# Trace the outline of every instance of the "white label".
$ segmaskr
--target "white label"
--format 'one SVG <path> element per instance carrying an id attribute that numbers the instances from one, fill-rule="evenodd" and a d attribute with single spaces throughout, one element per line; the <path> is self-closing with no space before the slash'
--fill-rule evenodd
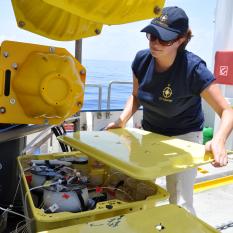
<path id="1" fill-rule="evenodd" d="M 51 212 L 55 212 L 59 207 L 55 202 L 53 205 L 49 207 L 49 208 Z"/>

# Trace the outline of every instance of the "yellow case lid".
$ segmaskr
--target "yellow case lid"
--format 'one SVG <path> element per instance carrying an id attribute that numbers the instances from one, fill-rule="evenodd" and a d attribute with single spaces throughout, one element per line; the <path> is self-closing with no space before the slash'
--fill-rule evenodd
<path id="1" fill-rule="evenodd" d="M 69 135 L 60 137 L 59 140 L 67 144 L 108 165 L 117 169 L 134 178 L 142 180 L 152 180 L 157 177 L 177 173 L 189 168 L 208 163 L 212 160 L 212 154 L 208 153 L 205 153 L 205 147 L 202 145 L 179 139 L 172 137 L 168 137 L 142 130 L 131 128 L 132 129 L 114 129 L 106 131 L 82 131 Z"/>
<path id="2" fill-rule="evenodd" d="M 164 6 L 165 0 L 114 0 L 108 1 L 110 0 L 100 0 L 96 1 L 90 0 L 75 0 L 71 1 L 63 0 L 42 0 L 46 3 L 63 10 L 91 21 L 109 25 L 114 24 L 119 24 L 132 22 L 140 20 L 148 19 L 153 18 L 161 14 L 161 10 Z"/>
<path id="3" fill-rule="evenodd" d="M 117 216 L 106 219 L 96 221 L 85 224 L 81 224 L 48 231 L 46 232 L 51 233 L 55 232 L 57 233 L 61 233 L 65 232 L 74 233 L 121 233 L 125 232 L 130 233 L 154 233 L 158 232 L 175 233 L 218 233 L 219 231 L 210 226 L 191 214 L 186 211 L 182 208 L 178 206 L 174 205 L 166 205 L 152 208 L 124 215 Z"/>
<path id="4" fill-rule="evenodd" d="M 82 38 L 99 35 L 101 32 L 103 25 L 99 23 L 88 20 L 79 16 L 80 15 L 75 15 L 65 10 L 52 5 L 48 4 L 43 0 L 34 0 L 24 1 L 12 0 L 12 3 L 18 27 L 20 28 L 37 34 L 48 38 L 61 41 L 78 40 Z"/>

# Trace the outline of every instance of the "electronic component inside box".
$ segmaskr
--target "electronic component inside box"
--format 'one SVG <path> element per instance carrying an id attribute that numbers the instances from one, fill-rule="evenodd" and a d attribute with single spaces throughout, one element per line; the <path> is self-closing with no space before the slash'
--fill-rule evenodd
<path id="1" fill-rule="evenodd" d="M 64 153 L 36 156 L 24 156 L 18 157 L 18 160 L 21 173 L 22 185 L 22 194 L 25 208 L 29 218 L 34 218 L 32 229 L 36 231 L 42 231 L 46 229 L 54 229 L 59 226 L 68 226 L 79 223 L 84 223 L 93 220 L 97 220 L 113 216 L 119 213 L 123 214 L 153 207 L 156 202 L 167 199 L 168 193 L 152 181 L 142 181 L 129 176 L 114 168 L 109 167 L 103 163 L 91 158 L 80 152 L 70 152 Z"/>

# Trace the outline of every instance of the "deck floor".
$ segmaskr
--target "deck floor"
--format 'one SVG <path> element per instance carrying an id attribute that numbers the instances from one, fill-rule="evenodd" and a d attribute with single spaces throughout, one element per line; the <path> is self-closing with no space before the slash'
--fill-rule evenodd
<path id="1" fill-rule="evenodd" d="M 233 222 L 233 184 L 223 186 L 194 194 L 194 206 L 198 217 L 207 223 L 213 226 L 213 227 L 220 226 L 224 224 L 228 224 L 229 222 Z M 233 233 L 233 227 L 221 231 L 224 233 Z"/>

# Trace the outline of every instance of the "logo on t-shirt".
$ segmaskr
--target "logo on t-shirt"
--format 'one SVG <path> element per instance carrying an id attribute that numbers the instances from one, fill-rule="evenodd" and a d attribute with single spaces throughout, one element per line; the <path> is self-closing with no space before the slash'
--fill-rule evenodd
<path id="1" fill-rule="evenodd" d="M 172 102 L 174 100 L 170 99 L 172 95 L 172 90 L 170 86 L 170 84 L 168 84 L 168 86 L 163 89 L 162 93 L 162 97 L 159 97 L 159 100 L 168 102 Z"/>

